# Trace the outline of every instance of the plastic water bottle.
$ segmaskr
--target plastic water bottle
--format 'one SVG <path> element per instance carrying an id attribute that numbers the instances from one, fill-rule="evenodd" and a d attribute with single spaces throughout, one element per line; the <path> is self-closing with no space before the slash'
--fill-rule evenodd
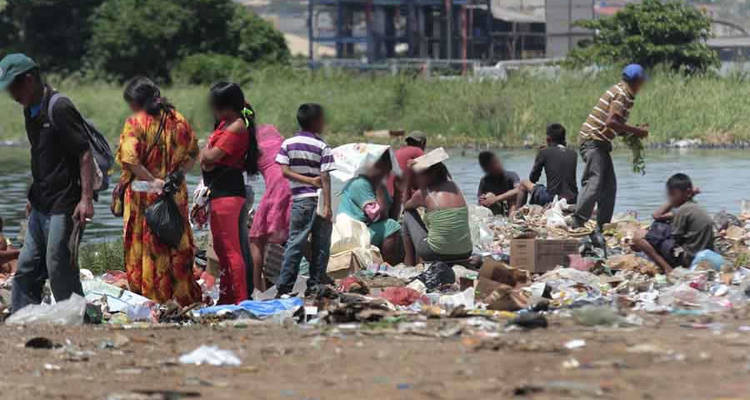
<path id="1" fill-rule="evenodd" d="M 131 184 L 131 189 L 136 192 L 157 193 L 158 191 L 151 182 L 142 180 L 134 180 Z"/>

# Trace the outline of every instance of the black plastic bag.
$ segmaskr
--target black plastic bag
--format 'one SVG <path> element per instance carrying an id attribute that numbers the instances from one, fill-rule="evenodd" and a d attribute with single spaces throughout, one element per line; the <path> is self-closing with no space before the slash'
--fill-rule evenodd
<path id="1" fill-rule="evenodd" d="M 429 291 L 431 292 L 440 288 L 441 286 L 455 283 L 456 277 L 451 265 L 449 265 L 443 262 L 438 262 L 433 264 L 425 271 L 415 278 L 422 281 Z"/>
<path id="2" fill-rule="evenodd" d="M 171 193 L 165 192 L 155 203 L 147 208 L 145 212 L 146 221 L 153 234 L 163 243 L 173 248 L 177 248 L 181 241 L 184 229 L 184 222 L 183 217 Z"/>

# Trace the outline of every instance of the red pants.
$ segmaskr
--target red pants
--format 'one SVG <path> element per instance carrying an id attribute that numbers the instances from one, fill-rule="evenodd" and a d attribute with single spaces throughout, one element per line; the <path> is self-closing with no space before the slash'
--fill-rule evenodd
<path id="1" fill-rule="evenodd" d="M 246 263 L 243 253 L 240 236 L 240 227 L 241 215 L 246 198 L 238 197 L 221 197 L 210 201 L 210 226 L 213 239 L 213 245 L 220 264 L 220 291 L 219 304 L 236 304 L 247 299 Z"/>

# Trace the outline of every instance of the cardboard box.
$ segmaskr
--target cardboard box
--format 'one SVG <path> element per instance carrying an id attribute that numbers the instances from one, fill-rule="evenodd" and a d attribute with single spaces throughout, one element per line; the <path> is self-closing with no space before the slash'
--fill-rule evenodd
<path id="1" fill-rule="evenodd" d="M 330 256 L 327 270 L 327 274 L 333 279 L 342 279 L 357 272 L 364 267 L 359 263 L 359 260 L 354 251 L 346 251 L 335 255 Z"/>
<path id="2" fill-rule="evenodd" d="M 558 240 L 548 239 L 548 240 L 528 238 L 520 238 L 511 240 L 511 266 L 517 268 L 524 269 L 533 273 L 541 273 L 546 272 L 560 266 L 568 267 L 569 263 L 569 254 L 578 254 L 579 240 L 567 239 Z"/>

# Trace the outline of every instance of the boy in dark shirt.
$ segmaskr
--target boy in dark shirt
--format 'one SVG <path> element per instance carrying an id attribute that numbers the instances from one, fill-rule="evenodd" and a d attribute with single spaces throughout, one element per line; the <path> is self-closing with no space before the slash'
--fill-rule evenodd
<path id="1" fill-rule="evenodd" d="M 577 199 L 578 191 L 576 180 L 577 166 L 577 156 L 576 152 L 566 147 L 566 130 L 561 124 L 555 123 L 547 126 L 547 146 L 541 149 L 538 153 L 528 180 L 523 180 L 520 185 L 520 189 L 531 194 L 529 203 L 544 206 L 552 202 L 555 196 L 566 199 L 569 205 L 575 205 Z M 547 185 L 537 184 L 544 169 Z M 518 196 L 522 201 L 526 196 Z"/>
<path id="2" fill-rule="evenodd" d="M 524 193 L 519 189 L 520 179 L 517 173 L 505 170 L 499 158 L 494 153 L 487 151 L 479 153 L 479 163 L 485 174 L 480 182 L 477 195 L 480 205 L 491 209 L 494 215 L 508 215 L 515 210 L 520 201 L 519 196 L 524 196 Z"/>
<path id="3" fill-rule="evenodd" d="M 694 188 L 690 179 L 686 174 L 678 173 L 669 178 L 666 185 L 668 201 L 653 214 L 654 222 L 648 232 L 644 235 L 635 239 L 632 246 L 635 251 L 642 251 L 667 273 L 677 266 L 689 267 L 696 254 L 702 250 L 714 248 L 714 238 L 713 221 L 706 211 L 693 200 L 694 196 L 700 193 L 699 188 Z"/>

